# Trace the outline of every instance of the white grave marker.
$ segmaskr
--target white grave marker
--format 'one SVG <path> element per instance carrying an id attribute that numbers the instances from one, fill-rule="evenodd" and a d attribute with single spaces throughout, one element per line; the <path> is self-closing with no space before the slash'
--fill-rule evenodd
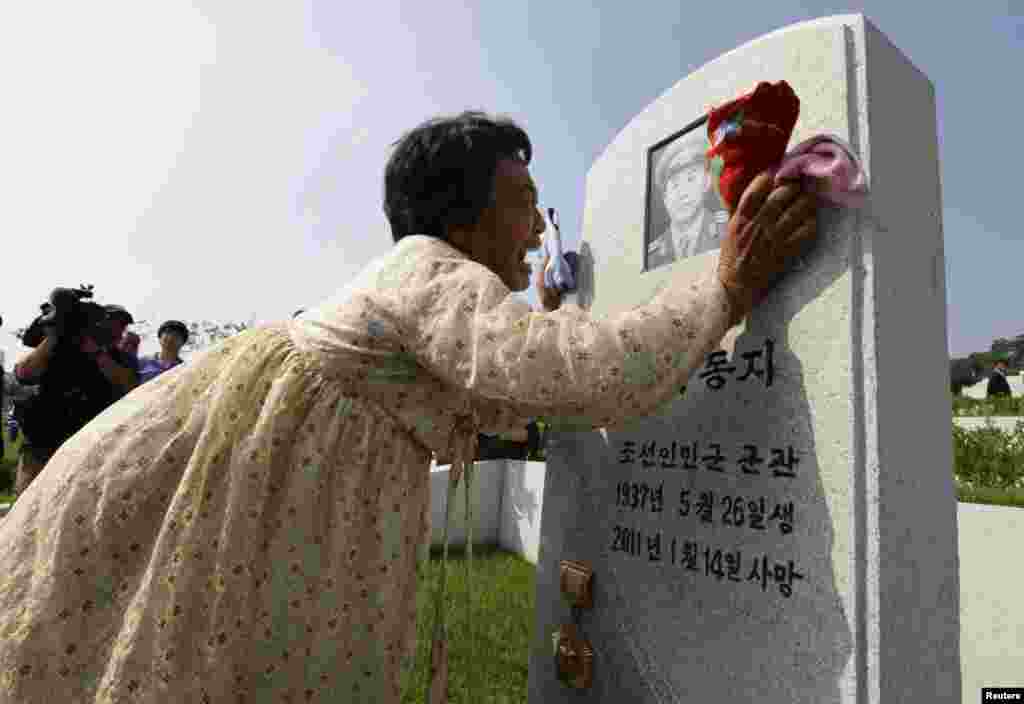
<path id="1" fill-rule="evenodd" d="M 782 29 L 727 53 L 680 81 L 632 120 L 597 160 L 588 174 L 579 303 L 602 316 L 647 303 L 658 288 L 715 267 L 718 253 L 704 244 L 720 225 L 711 211 L 700 227 L 676 226 L 671 248 L 651 243 L 672 230 L 670 204 L 651 197 L 649 181 L 676 134 L 715 106 L 753 89 L 758 81 L 788 80 L 802 101 L 792 145 L 822 131 L 842 138 L 861 156 L 870 176 L 871 202 L 862 212 L 823 208 L 820 246 L 722 346 L 690 380 L 685 394 L 663 414 L 623 428 L 554 435 L 548 454 L 537 581 L 537 622 L 529 676 L 530 704 L 712 701 L 806 704 L 959 701 L 960 692 L 956 502 L 952 477 L 945 289 L 934 91 L 928 79 L 863 16 L 828 17 Z M 551 632 L 574 619 L 593 648 L 593 682 L 588 690 L 573 689 L 557 679 Z M 559 561 L 579 560 L 593 568 L 593 607 L 572 614 L 559 589 Z M 700 126 L 677 139 L 699 141 Z"/>

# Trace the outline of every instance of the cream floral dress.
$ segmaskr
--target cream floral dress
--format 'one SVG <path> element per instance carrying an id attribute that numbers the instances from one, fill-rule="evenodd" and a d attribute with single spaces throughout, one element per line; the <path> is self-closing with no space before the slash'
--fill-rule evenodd
<path id="1" fill-rule="evenodd" d="M 499 431 L 520 428 L 537 415 L 589 427 L 610 427 L 666 403 L 728 329 L 728 301 L 715 276 L 694 287 L 669 287 L 650 304 L 609 320 L 596 320 L 572 304 L 552 313 L 535 313 L 490 271 L 438 239 L 418 235 L 405 238 L 332 299 L 294 321 L 245 331 L 129 393 L 66 443 L 0 524 L 0 700 L 1 704 L 304 702 L 398 702 L 400 671 L 413 650 L 417 551 L 428 535 L 430 455 L 448 453 L 466 417 L 474 430 Z"/>

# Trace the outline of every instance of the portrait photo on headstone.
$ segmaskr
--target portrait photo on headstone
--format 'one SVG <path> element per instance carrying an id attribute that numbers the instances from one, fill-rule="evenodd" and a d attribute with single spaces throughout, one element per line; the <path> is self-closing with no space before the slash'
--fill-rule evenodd
<path id="1" fill-rule="evenodd" d="M 652 270 L 675 261 L 719 249 L 728 219 L 728 213 L 718 193 L 706 159 L 706 153 L 710 146 L 705 129 L 706 115 L 648 149 L 648 176 L 645 231 L 646 271 Z"/>

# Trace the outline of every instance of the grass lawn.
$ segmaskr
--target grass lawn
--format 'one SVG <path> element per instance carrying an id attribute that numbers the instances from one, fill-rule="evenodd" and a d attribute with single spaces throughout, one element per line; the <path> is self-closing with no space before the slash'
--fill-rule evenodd
<path id="1" fill-rule="evenodd" d="M 464 553 L 450 548 L 448 564 L 449 701 L 453 704 L 470 704 L 467 678 L 473 678 L 475 701 L 499 704 L 520 704 L 526 701 L 529 651 L 533 630 L 535 567 L 519 556 L 484 547 L 474 548 L 473 571 L 473 605 L 475 641 L 470 638 L 470 627 L 465 611 L 467 597 Z M 434 617 L 433 597 L 440 560 L 439 552 L 433 555 L 420 574 L 417 627 L 418 645 L 415 668 L 407 673 L 402 684 L 403 703 L 418 704 L 425 700 Z"/>
<path id="2" fill-rule="evenodd" d="M 957 485 L 958 502 L 1003 506 L 1018 507 L 1024 508 L 1024 489 L 1014 488 L 1005 489 L 980 487 L 976 488 L 968 488 Z"/>

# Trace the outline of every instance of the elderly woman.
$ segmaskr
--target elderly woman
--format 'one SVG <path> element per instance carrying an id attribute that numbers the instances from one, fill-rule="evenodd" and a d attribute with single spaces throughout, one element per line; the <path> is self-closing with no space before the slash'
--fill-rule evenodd
<path id="1" fill-rule="evenodd" d="M 539 247 L 543 221 L 529 170 L 532 143 L 518 126 L 476 112 L 425 123 L 399 141 L 385 170 L 385 207 L 396 245 L 335 296 L 297 319 L 244 331 L 136 389 L 64 444 L 0 527 L 0 702 L 398 702 L 400 668 L 413 640 L 416 605 L 416 552 L 426 538 L 431 454 L 465 456 L 477 431 L 515 430 L 540 415 L 610 426 L 650 412 L 668 399 L 727 331 L 747 314 L 788 262 L 815 237 L 815 201 L 795 184 L 774 187 L 766 175 L 751 185 L 731 222 L 718 268 L 699 286 L 670 286 L 648 305 L 608 320 L 593 319 L 575 305 L 536 314 L 514 292 L 529 287 L 528 250 Z"/>

